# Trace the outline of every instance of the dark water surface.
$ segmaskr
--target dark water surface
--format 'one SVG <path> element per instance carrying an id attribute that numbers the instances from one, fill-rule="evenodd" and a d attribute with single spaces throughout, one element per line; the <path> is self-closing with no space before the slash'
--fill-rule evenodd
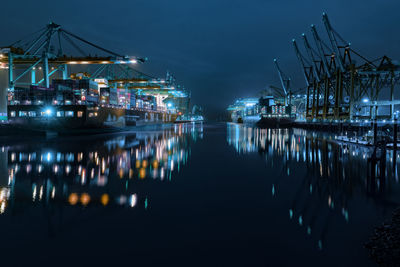
<path id="1" fill-rule="evenodd" d="M 368 148 L 335 144 L 333 137 L 300 130 L 262 130 L 234 124 L 176 125 L 169 129 L 145 131 L 137 133 L 78 138 L 28 139 L 0 139 L 0 244 L 1 266 L 220 266 L 374 266 L 363 247 L 374 228 L 390 217 L 391 212 L 400 202 L 400 186 L 392 154 L 388 153 L 386 179 L 376 180 L 368 178 L 367 159 L 371 152 Z"/>

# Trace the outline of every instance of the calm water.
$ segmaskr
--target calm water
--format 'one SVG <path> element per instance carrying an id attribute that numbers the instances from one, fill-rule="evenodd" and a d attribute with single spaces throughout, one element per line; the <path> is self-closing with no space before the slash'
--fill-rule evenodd
<path id="1" fill-rule="evenodd" d="M 1 266 L 88 266 L 92 265 L 121 266 L 374 266 L 363 247 L 374 227 L 390 217 L 391 212 L 400 202 L 400 186 L 392 155 L 388 153 L 386 179 L 373 181 L 367 177 L 367 158 L 371 152 L 361 147 L 340 145 L 333 142 L 333 137 L 300 130 L 264 130 L 231 124 L 197 125 L 176 125 L 170 129 L 142 131 L 137 133 L 77 138 L 31 139 L 0 139 L 0 257 Z"/>

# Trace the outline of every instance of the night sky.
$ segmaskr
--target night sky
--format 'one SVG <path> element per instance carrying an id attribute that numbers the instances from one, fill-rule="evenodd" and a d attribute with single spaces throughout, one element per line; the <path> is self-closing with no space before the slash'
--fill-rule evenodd
<path id="1" fill-rule="evenodd" d="M 293 79 L 293 87 L 304 87 L 305 83 L 291 44 L 292 38 L 297 38 L 302 48 L 301 32 L 307 33 L 309 40 L 313 42 L 309 27 L 312 23 L 316 24 L 320 34 L 328 43 L 321 17 L 323 11 L 327 12 L 333 27 L 348 41 L 352 43 L 353 48 L 371 60 L 386 55 L 394 59 L 400 59 L 400 32 L 398 27 L 400 23 L 400 0 L 354 0 L 320 1 L 279 0 L 273 1 L 249 0 L 245 1 L 227 0 L 209 0 L 193 1 L 185 0 L 101 1 L 32 1 L 3 1 L 1 5 L 2 13 L 0 17 L 0 46 L 7 45 L 40 28 L 50 21 L 60 24 L 66 29 L 102 46 L 127 55 L 149 57 L 147 64 L 138 66 L 139 70 L 164 78 L 166 70 L 170 70 L 181 84 L 192 91 L 192 101 L 204 107 L 208 114 L 221 112 L 238 97 L 250 97 L 270 85 L 280 86 L 278 76 L 273 64 L 273 59 L 278 57 L 282 69 Z"/>

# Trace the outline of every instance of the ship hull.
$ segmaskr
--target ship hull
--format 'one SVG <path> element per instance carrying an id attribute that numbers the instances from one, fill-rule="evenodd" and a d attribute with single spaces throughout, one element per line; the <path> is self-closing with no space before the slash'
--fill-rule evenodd
<path id="1" fill-rule="evenodd" d="M 294 118 L 284 117 L 262 117 L 255 125 L 261 128 L 289 128 L 293 127 L 295 119 Z"/>
<path id="2" fill-rule="evenodd" d="M 12 135 L 16 134 L 23 135 L 78 135 L 87 134 L 108 133 L 133 130 L 139 127 L 155 125 L 162 125 L 172 123 L 176 120 L 176 115 L 158 111 L 138 109 L 129 109 L 109 107 L 92 107 L 84 105 L 78 105 L 51 107 L 53 109 L 46 115 L 46 107 L 42 106 L 22 105 L 14 105 L 8 107 L 8 121 L 0 126 L 0 135 Z"/>

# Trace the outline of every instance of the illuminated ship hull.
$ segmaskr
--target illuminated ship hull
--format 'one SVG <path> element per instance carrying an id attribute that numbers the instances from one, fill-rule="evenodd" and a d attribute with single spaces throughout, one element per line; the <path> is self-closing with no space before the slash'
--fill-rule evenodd
<path id="1" fill-rule="evenodd" d="M 153 125 L 169 123 L 173 123 L 176 119 L 176 115 L 169 113 L 151 110 L 137 109 L 130 109 L 110 107 L 81 105 L 64 105 L 47 107 L 42 105 L 10 105 L 8 108 L 8 123 L 0 127 L 0 135 L 19 134 L 36 134 L 40 135 L 47 134 L 67 135 L 80 134 L 88 134 L 114 132 L 130 130 L 140 126 Z"/>

